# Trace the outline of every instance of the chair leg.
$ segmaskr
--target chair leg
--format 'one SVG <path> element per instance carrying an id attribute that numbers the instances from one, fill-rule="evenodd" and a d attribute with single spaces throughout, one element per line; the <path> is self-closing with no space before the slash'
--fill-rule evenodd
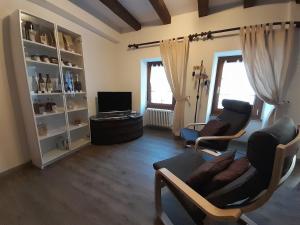
<path id="1" fill-rule="evenodd" d="M 159 220 L 165 225 L 173 225 L 173 224 L 167 215 L 163 212 L 162 208 L 161 195 L 161 190 L 163 186 L 165 186 L 164 182 L 161 179 L 158 173 L 156 173 L 155 176 L 155 199 L 156 215 Z"/>
<path id="2" fill-rule="evenodd" d="M 247 216 L 243 214 L 237 222 L 239 225 L 258 225 L 248 217 Z"/>

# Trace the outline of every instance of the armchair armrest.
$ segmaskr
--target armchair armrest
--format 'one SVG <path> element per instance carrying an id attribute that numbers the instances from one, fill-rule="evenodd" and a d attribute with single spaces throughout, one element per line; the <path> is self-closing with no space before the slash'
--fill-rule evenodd
<path id="1" fill-rule="evenodd" d="M 227 141 L 239 138 L 247 132 L 244 130 L 242 130 L 240 131 L 234 135 L 226 136 L 206 136 L 197 138 L 195 142 L 195 147 L 196 149 L 200 141 L 205 140 L 214 140 L 218 141 L 218 140 L 222 141 L 222 140 L 224 141 L 229 140 Z"/>
<path id="2" fill-rule="evenodd" d="M 232 221 L 237 221 L 240 217 L 242 215 L 242 211 L 239 209 L 222 209 L 217 207 L 212 204 L 199 194 L 191 188 L 184 182 L 177 177 L 175 175 L 165 168 L 163 168 L 157 171 L 156 172 L 156 183 L 158 184 L 162 182 L 163 181 L 167 181 L 168 184 L 172 185 L 176 190 L 180 192 L 191 201 L 198 207 L 208 216 L 216 220 L 220 220 L 225 221 L 223 220 Z M 161 194 L 161 190 L 157 190 L 161 188 L 162 187 L 158 185 L 155 190 L 157 195 L 157 193 L 159 191 Z"/>
<path id="3" fill-rule="evenodd" d="M 185 127 L 187 128 L 197 126 L 203 126 L 207 124 L 207 123 L 200 122 L 198 123 L 190 123 Z"/>

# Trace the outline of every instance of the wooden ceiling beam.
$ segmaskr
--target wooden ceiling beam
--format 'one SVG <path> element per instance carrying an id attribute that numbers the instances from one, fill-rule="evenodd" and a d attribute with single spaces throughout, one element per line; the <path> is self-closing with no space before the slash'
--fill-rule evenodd
<path id="1" fill-rule="evenodd" d="M 198 11 L 199 17 L 203 17 L 208 15 L 209 13 L 209 0 L 198 0 Z"/>
<path id="2" fill-rule="evenodd" d="M 149 1 L 155 10 L 163 24 L 170 24 L 171 22 L 171 16 L 164 2 L 164 0 L 149 0 Z"/>
<path id="3" fill-rule="evenodd" d="M 120 4 L 118 0 L 98 0 L 101 2 L 107 7 L 115 14 L 119 17 L 130 26 L 135 30 L 139 30 L 141 29 L 141 25 L 133 15 L 129 13 L 129 12 L 124 6 Z"/>
<path id="4" fill-rule="evenodd" d="M 254 7 L 256 3 L 256 0 L 244 0 L 244 8 L 247 8 Z"/>

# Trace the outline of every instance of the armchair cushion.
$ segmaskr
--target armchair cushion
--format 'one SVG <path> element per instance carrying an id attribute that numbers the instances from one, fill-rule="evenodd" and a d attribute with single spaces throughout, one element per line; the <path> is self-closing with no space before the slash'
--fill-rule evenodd
<path id="1" fill-rule="evenodd" d="M 206 195 L 225 186 L 226 185 L 235 180 L 242 175 L 250 168 L 250 164 L 247 158 L 245 157 L 235 160 L 224 170 L 215 175 L 210 181 L 203 186 L 204 193 L 199 193 Z"/>
<path id="2" fill-rule="evenodd" d="M 199 136 L 216 136 L 224 134 L 227 129 L 229 128 L 229 124 L 220 120 L 210 120 L 203 128 L 200 132 L 199 130 Z"/>
<path id="3" fill-rule="evenodd" d="M 228 167 L 233 161 L 235 156 L 235 152 L 228 152 L 210 161 L 206 161 L 201 165 L 190 175 L 186 181 L 186 183 L 196 191 L 200 193 L 202 193 L 206 190 L 205 187 L 215 175 L 219 173 Z"/>

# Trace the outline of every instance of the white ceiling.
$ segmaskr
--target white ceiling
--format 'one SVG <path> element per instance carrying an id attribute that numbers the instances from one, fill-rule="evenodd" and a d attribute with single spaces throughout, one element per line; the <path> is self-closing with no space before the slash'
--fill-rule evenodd
<path id="1" fill-rule="evenodd" d="M 133 31 L 133 29 L 98 0 L 68 0 L 94 16 L 114 29 L 119 32 L 128 32 Z M 149 2 L 149 0 L 118 0 L 142 25 L 142 27 L 149 26 L 158 25 L 162 24 L 158 16 Z M 173 16 L 190 12 L 198 10 L 197 0 L 164 0 L 165 3 L 172 17 Z M 215 12 L 234 7 L 243 4 L 243 0 L 210 0 L 209 6 L 210 8 L 210 12 Z M 265 4 L 288 1 L 290 0 L 260 0 L 258 4 Z"/>

